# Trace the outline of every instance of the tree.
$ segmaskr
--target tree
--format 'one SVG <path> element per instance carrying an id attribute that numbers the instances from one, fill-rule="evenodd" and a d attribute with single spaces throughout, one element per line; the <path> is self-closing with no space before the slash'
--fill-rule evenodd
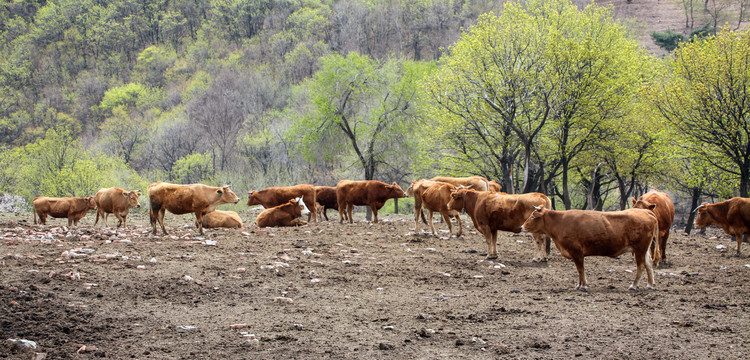
<path id="1" fill-rule="evenodd" d="M 375 179 L 379 169 L 388 163 L 394 153 L 408 150 L 407 134 L 413 129 L 418 117 L 414 107 L 417 94 L 417 83 L 429 69 L 430 65 L 408 61 L 392 60 L 379 61 L 351 52 L 347 57 L 336 54 L 322 58 L 319 71 L 306 84 L 311 105 L 308 110 L 296 119 L 289 133 L 290 137 L 299 139 L 299 148 L 306 159 L 313 161 L 317 159 L 328 160 L 335 158 L 342 162 L 349 162 L 352 157 L 361 169 L 366 180 Z"/>
<path id="2" fill-rule="evenodd" d="M 691 150 L 708 161 L 716 168 L 737 178 L 739 182 L 738 194 L 747 198 L 750 187 L 750 59 L 750 37 L 747 33 L 724 30 L 717 36 L 690 43 L 676 50 L 670 62 L 671 71 L 654 95 L 654 106 L 664 118 L 690 139 Z"/>

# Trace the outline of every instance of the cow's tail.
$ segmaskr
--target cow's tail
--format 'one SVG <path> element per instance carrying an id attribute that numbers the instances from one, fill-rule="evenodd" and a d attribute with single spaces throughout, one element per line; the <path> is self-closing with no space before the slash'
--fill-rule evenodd
<path id="1" fill-rule="evenodd" d="M 37 222 L 37 213 L 35 208 L 32 204 L 32 212 L 33 218 L 33 222 L 36 226 Z"/>
<path id="2" fill-rule="evenodd" d="M 655 225 L 653 233 L 651 243 L 654 247 L 654 252 L 652 261 L 654 266 L 658 266 L 661 259 L 661 249 L 659 243 L 659 231 L 658 222 L 657 220 Z M 651 247 L 651 245 L 649 245 L 649 250 Z"/>
<path id="3" fill-rule="evenodd" d="M 420 209 L 421 214 L 421 218 L 424 224 L 428 224 L 428 223 L 425 217 L 424 210 L 422 209 Z"/>

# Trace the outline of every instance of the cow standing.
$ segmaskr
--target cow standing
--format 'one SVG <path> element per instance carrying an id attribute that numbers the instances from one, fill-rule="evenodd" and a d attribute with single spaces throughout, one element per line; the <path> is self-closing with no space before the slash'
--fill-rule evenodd
<path id="1" fill-rule="evenodd" d="M 156 182 L 148 185 L 148 192 L 150 204 L 150 221 L 153 228 L 153 234 L 156 235 L 156 223 L 159 222 L 164 235 L 168 235 L 164 223 L 164 219 L 165 211 L 167 210 L 176 215 L 191 213 L 195 214 L 197 222 L 196 223 L 200 234 L 203 235 L 203 214 L 213 211 L 218 205 L 230 203 L 237 203 L 240 199 L 232 191 L 229 185 L 225 185 L 221 187 L 216 187 L 200 184 L 179 185 L 161 182 Z"/>
<path id="2" fill-rule="evenodd" d="M 471 188 L 478 191 L 490 191 L 490 186 L 489 181 L 484 177 L 480 176 L 462 177 L 450 177 L 440 176 L 438 177 L 434 177 L 428 180 L 443 182 L 455 185 L 456 186 L 462 186 L 466 187 Z"/>
<path id="3" fill-rule="evenodd" d="M 202 224 L 204 228 L 242 228 L 243 224 L 241 219 L 237 213 L 233 211 L 214 210 L 205 214 L 202 219 Z M 197 218 L 195 221 L 197 227 Z"/>
<path id="4" fill-rule="evenodd" d="M 336 192 L 336 187 L 328 186 L 315 186 L 316 197 L 317 203 L 321 205 L 322 209 L 318 210 L 319 214 L 321 211 L 326 220 L 328 222 L 327 211 L 329 209 L 334 209 L 339 210 L 338 203 Z"/>
<path id="5" fill-rule="evenodd" d="M 670 229 L 674 220 L 675 210 L 674 205 L 667 193 L 652 190 L 637 199 L 632 198 L 633 208 L 650 209 L 652 204 L 656 206 L 652 209 L 658 221 L 659 231 L 659 239 L 658 244 L 660 249 L 661 257 L 653 259 L 654 265 L 658 267 L 660 262 L 667 262 L 666 253 L 666 244 L 670 233 Z M 652 246 L 652 255 L 656 254 L 654 247 L 658 245 L 655 243 Z"/>
<path id="6" fill-rule="evenodd" d="M 700 227 L 706 227 L 712 225 L 716 225 L 722 228 L 726 234 L 736 237 L 737 247 L 736 256 L 741 256 L 741 246 L 743 235 L 750 235 L 750 198 L 735 197 L 728 200 L 713 204 L 703 203 L 694 210 L 699 212 L 694 221 L 695 226 Z"/>
<path id="7" fill-rule="evenodd" d="M 634 281 L 629 288 L 636 290 L 644 268 L 646 268 L 648 288 L 652 288 L 654 284 L 653 268 L 650 253 L 651 244 L 658 238 L 658 221 L 652 211 L 643 209 L 632 209 L 614 212 L 605 212 L 590 210 L 577 210 L 557 211 L 544 208 L 537 208 L 522 226 L 525 231 L 545 234 L 551 237 L 563 257 L 573 260 L 579 274 L 577 289 L 585 290 L 588 286 L 584 271 L 584 256 L 606 256 L 614 258 L 632 249 L 637 268 Z M 656 247 L 656 257 L 660 256 L 658 247 Z"/>
<path id="8" fill-rule="evenodd" d="M 96 204 L 93 197 L 67 197 L 63 198 L 45 197 L 36 197 L 32 202 L 32 207 L 34 224 L 37 224 L 37 215 L 42 225 L 46 225 L 46 218 L 48 215 L 56 218 L 68 218 L 68 226 L 74 225 L 78 226 L 78 221 L 86 215 L 88 211 L 96 209 Z"/>
<path id="9" fill-rule="evenodd" d="M 302 197 L 298 197 L 290 200 L 287 203 L 266 209 L 256 217 L 256 222 L 259 228 L 267 227 L 290 226 L 300 226 L 305 225 L 308 223 L 298 218 L 302 216 L 310 213 Z"/>
<path id="10" fill-rule="evenodd" d="M 472 220 L 476 229 L 485 236 L 488 249 L 487 259 L 497 259 L 497 230 L 519 233 L 524 222 L 538 206 L 551 207 L 551 201 L 546 195 L 539 193 L 516 194 L 494 193 L 463 188 L 459 188 L 452 192 L 450 201 L 447 205 L 448 209 L 459 211 L 465 210 Z M 545 261 L 547 257 L 547 247 L 545 243 L 551 240 L 539 232 L 532 232 L 536 245 L 536 251 L 532 261 Z"/>
<path id="11" fill-rule="evenodd" d="M 461 237 L 463 228 L 459 211 L 448 209 L 447 205 L 451 198 L 451 192 L 456 186 L 446 183 L 426 180 L 413 181 L 407 191 L 407 195 L 414 196 L 415 200 L 414 210 L 415 218 L 415 229 L 419 231 L 419 218 L 421 214 L 424 222 L 424 215 L 422 211 L 422 206 L 429 211 L 429 219 L 428 223 L 433 234 L 437 236 L 433 221 L 433 215 L 434 211 L 440 212 L 443 218 L 448 225 L 451 236 L 453 234 L 450 218 L 451 216 L 455 217 L 458 223 L 458 232 L 457 236 Z"/>
<path id="12" fill-rule="evenodd" d="M 127 216 L 131 207 L 140 208 L 139 197 L 141 192 L 134 190 L 128 191 L 116 187 L 100 189 L 95 195 L 94 198 L 97 208 L 97 214 L 94 226 L 98 223 L 100 216 L 103 217 L 104 226 L 107 227 L 107 220 L 110 213 L 114 214 L 118 220 L 117 228 L 122 226 L 127 229 L 126 220 Z"/>
<path id="13" fill-rule="evenodd" d="M 317 201 L 316 192 L 313 185 L 306 184 L 284 187 L 269 187 L 259 191 L 249 191 L 247 206 L 260 205 L 267 209 L 286 203 L 290 200 L 298 197 L 302 197 L 305 203 L 311 207 L 308 217 L 308 222 L 312 219 L 318 221 L 315 205 Z"/>
<path id="14" fill-rule="evenodd" d="M 390 185 L 376 180 L 367 180 L 359 181 L 341 180 L 337 185 L 337 197 L 341 224 L 344 220 L 344 212 L 346 211 L 350 223 L 353 223 L 352 214 L 353 210 L 353 206 L 369 206 L 373 212 L 374 216 L 374 222 L 378 223 L 378 210 L 383 207 L 387 200 L 393 198 L 402 198 L 407 196 L 396 182 Z"/>

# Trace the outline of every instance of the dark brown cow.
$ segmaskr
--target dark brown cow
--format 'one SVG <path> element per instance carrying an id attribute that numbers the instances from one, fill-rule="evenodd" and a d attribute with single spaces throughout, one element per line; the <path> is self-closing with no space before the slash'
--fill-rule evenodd
<path id="1" fill-rule="evenodd" d="M 238 214 L 233 211 L 229 211 L 215 210 L 204 214 L 202 220 L 202 224 L 204 228 L 242 228 L 242 221 Z M 196 227 L 197 225 L 197 218 L 196 220 Z"/>
<path id="2" fill-rule="evenodd" d="M 286 187 L 269 187 L 259 191 L 249 191 L 247 206 L 260 205 L 267 209 L 289 202 L 288 201 L 297 197 L 302 197 L 305 203 L 309 205 L 310 211 L 308 214 L 308 222 L 313 218 L 317 223 L 318 219 L 315 205 L 317 202 L 316 192 L 313 185 L 302 184 Z"/>
<path id="3" fill-rule="evenodd" d="M 659 266 L 659 262 L 667 262 L 666 251 L 666 245 L 674 218 L 675 212 L 674 205 L 668 194 L 656 190 L 652 190 L 637 199 L 632 198 L 633 208 L 648 209 L 653 208 L 654 213 L 658 221 L 659 231 L 659 238 L 658 245 L 660 249 L 661 258 L 653 258 L 654 266 Z M 655 242 L 652 246 L 652 254 L 655 255 L 656 253 L 653 247 L 657 245 Z M 655 207 L 650 206 L 655 204 Z"/>
<path id="4" fill-rule="evenodd" d="M 156 223 L 159 222 L 164 235 L 168 235 L 164 223 L 164 219 L 165 211 L 168 210 L 172 213 L 178 215 L 190 213 L 194 213 L 196 217 L 199 233 L 203 236 L 203 214 L 213 211 L 218 205 L 230 203 L 237 203 L 240 199 L 232 191 L 228 184 L 221 187 L 215 187 L 199 184 L 180 185 L 161 182 L 156 182 L 148 185 L 148 193 L 150 204 L 150 221 L 153 228 L 153 234 L 156 234 Z"/>
<path id="5" fill-rule="evenodd" d="M 395 182 L 391 185 L 375 180 L 367 180 L 359 181 L 341 180 L 337 185 L 337 198 L 339 206 L 340 223 L 344 222 L 344 211 L 348 213 L 349 222 L 353 224 L 352 214 L 353 206 L 368 206 L 372 209 L 374 216 L 374 222 L 378 223 L 378 210 L 384 206 L 385 202 L 389 199 L 406 197 L 406 195 L 399 185 Z"/>
<path id="6" fill-rule="evenodd" d="M 135 190 L 128 191 L 116 187 L 100 189 L 94 197 L 97 207 L 97 214 L 94 226 L 98 223 L 100 216 L 103 217 L 104 226 L 107 227 L 107 220 L 110 213 L 114 214 L 118 220 L 118 229 L 121 225 L 127 229 L 126 220 L 127 216 L 131 207 L 140 208 L 139 200 L 140 192 Z"/>
<path id="7" fill-rule="evenodd" d="M 259 227 L 298 226 L 305 225 L 308 223 L 298 218 L 303 215 L 307 215 L 309 211 L 302 197 L 298 197 L 288 201 L 287 203 L 266 209 L 256 217 L 256 222 Z"/>
<path id="8" fill-rule="evenodd" d="M 713 204 L 703 203 L 697 208 L 698 214 L 694 222 L 695 226 L 700 227 L 706 227 L 711 225 L 715 225 L 721 227 L 725 233 L 735 237 L 737 242 L 737 247 L 736 256 L 741 256 L 741 246 L 743 235 L 750 235 L 750 198 L 735 197 L 728 200 Z"/>
<path id="9" fill-rule="evenodd" d="M 322 209 L 317 211 L 321 214 L 321 211 L 327 222 L 328 221 L 327 212 L 328 209 L 334 209 L 338 210 L 338 203 L 336 193 L 336 187 L 326 186 L 315 186 L 316 195 L 316 199 L 318 204 L 322 205 Z"/>
<path id="10" fill-rule="evenodd" d="M 32 202 L 34 224 L 37 224 L 37 215 L 41 224 L 46 225 L 46 219 L 48 215 L 57 218 L 68 218 L 68 226 L 74 225 L 78 226 L 78 221 L 86 215 L 88 211 L 96 209 L 96 204 L 93 197 L 67 197 L 63 198 L 43 197 L 36 197 Z"/>
<path id="11" fill-rule="evenodd" d="M 446 183 L 428 180 L 418 180 L 413 182 L 407 190 L 407 195 L 415 197 L 415 207 L 414 211 L 415 217 L 415 229 L 419 232 L 419 220 L 420 214 L 424 218 L 422 207 L 428 210 L 429 214 L 429 219 L 428 223 L 433 234 L 437 235 L 433 221 L 433 215 L 434 211 L 439 211 L 448 225 L 451 236 L 453 233 L 450 218 L 453 215 L 457 220 L 459 229 L 457 236 L 461 236 L 463 228 L 459 212 L 455 210 L 448 210 L 447 205 L 451 198 L 451 192 L 456 186 Z"/>
<path id="12" fill-rule="evenodd" d="M 485 178 L 480 176 L 462 177 L 448 177 L 441 176 L 437 177 L 434 177 L 428 180 L 444 182 L 452 184 L 456 186 L 464 186 L 479 191 L 489 191 L 489 181 Z"/>
<path id="13" fill-rule="evenodd" d="M 515 194 L 494 193 L 463 188 L 458 188 L 451 195 L 451 200 L 447 205 L 449 209 L 460 211 L 465 210 L 472 220 L 476 229 L 484 235 L 488 248 L 488 259 L 497 259 L 497 230 L 519 233 L 524 222 L 534 210 L 534 206 L 546 206 L 551 207 L 551 201 L 546 195 L 539 193 Z M 545 261 L 547 257 L 545 241 L 550 240 L 541 233 L 532 232 L 536 245 L 536 252 L 532 261 Z"/>
<path id="14" fill-rule="evenodd" d="M 658 236 L 658 221 L 652 211 L 643 209 L 632 209 L 614 212 L 605 212 L 590 210 L 576 210 L 558 211 L 540 208 L 533 212 L 523 226 L 524 230 L 532 232 L 543 233 L 551 237 L 563 257 L 573 260 L 579 274 L 577 289 L 587 289 L 587 282 L 584 271 L 584 256 L 606 256 L 615 258 L 629 250 L 633 252 L 637 267 L 635 278 L 629 288 L 636 290 L 645 265 L 647 276 L 648 288 L 652 288 L 654 284 L 653 268 L 650 252 L 651 243 L 656 241 Z M 656 247 L 656 257 L 660 256 L 658 247 Z"/>

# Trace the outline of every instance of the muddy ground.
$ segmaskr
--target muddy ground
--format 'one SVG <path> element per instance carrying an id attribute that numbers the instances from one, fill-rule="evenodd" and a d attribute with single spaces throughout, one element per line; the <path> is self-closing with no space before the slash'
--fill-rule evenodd
<path id="1" fill-rule="evenodd" d="M 630 254 L 617 258 L 586 258 L 589 292 L 573 290 L 577 277 L 574 265 L 553 249 L 549 262 L 531 263 L 534 245 L 530 236 L 501 233 L 498 262 L 483 261 L 486 250 L 483 240 L 471 227 L 461 239 L 414 234 L 413 218 L 408 215 L 384 215 L 379 225 L 361 221 L 351 225 L 330 221 L 292 229 L 263 230 L 250 226 L 240 230 L 207 230 L 206 236 L 197 236 L 190 216 L 165 216 L 170 236 L 151 236 L 144 213 L 132 217 L 129 231 L 93 228 L 94 215 L 89 214 L 78 229 L 65 229 L 66 221 L 55 219 L 45 226 L 31 224 L 31 214 L 0 214 L 0 358 L 25 359 L 241 359 L 374 358 L 416 359 L 477 358 L 566 359 L 574 357 L 608 359 L 673 358 L 730 359 L 750 357 L 750 284 L 750 258 L 733 256 L 735 245 L 716 228 L 704 235 L 672 235 L 668 246 L 669 266 L 657 269 L 657 291 L 628 291 L 636 267 Z M 34 340 L 36 349 L 11 344 L 7 339 Z M 241 213 L 246 224 L 256 213 Z"/>

